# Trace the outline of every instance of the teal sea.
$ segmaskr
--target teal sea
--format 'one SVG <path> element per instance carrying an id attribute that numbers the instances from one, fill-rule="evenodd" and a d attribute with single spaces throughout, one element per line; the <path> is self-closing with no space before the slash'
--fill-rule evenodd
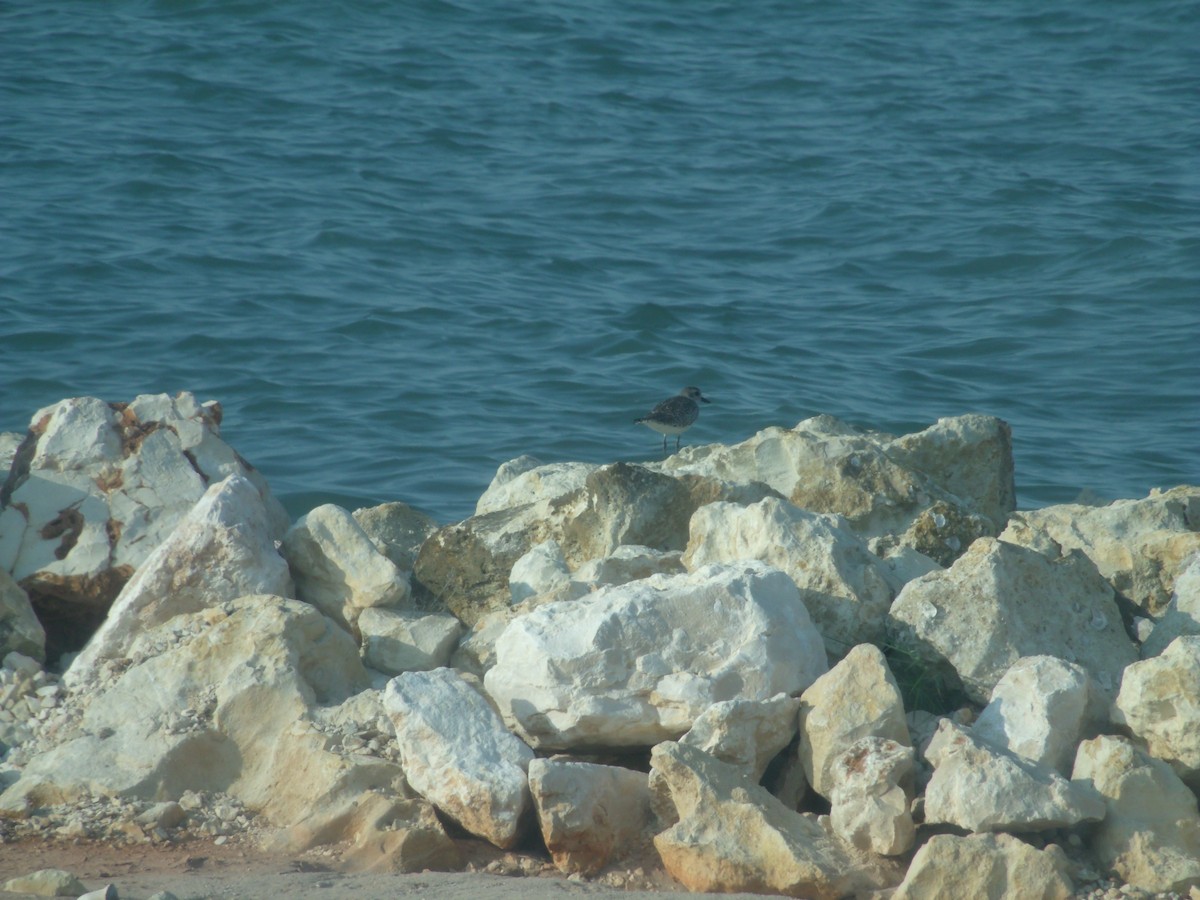
<path id="1" fill-rule="evenodd" d="M 994 413 L 1013 425 L 1020 506 L 1144 495 L 1151 487 L 1200 482 L 1200 5 L 1192 0 L 1125 2 L 694 2 L 366 2 L 115 0 L 106 3 L 0 2 L 0 430 L 23 431 L 35 410 L 68 395 L 127 400 L 139 393 L 188 390 L 225 406 L 224 437 L 262 471 L 294 516 L 326 500 L 352 507 L 404 499 L 445 522 L 467 516 L 499 463 L 526 452 L 544 460 L 648 460 L 661 454 L 659 436 L 631 422 L 660 399 L 694 383 L 713 399 L 685 441 L 728 443 L 823 412 L 867 428 L 904 433 L 961 412 Z"/>

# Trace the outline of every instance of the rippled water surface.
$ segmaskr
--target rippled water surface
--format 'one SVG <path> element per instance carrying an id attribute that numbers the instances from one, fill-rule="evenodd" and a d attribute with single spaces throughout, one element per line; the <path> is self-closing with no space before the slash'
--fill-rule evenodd
<path id="1" fill-rule="evenodd" d="M 1200 6 L 1190 0 L 1069 3 L 619 3 L 113 2 L 106 4 L 0 4 L 0 430 L 22 430 L 37 408 L 73 394 L 125 401 L 140 393 L 186 389 L 225 405 L 224 437 L 261 469 L 295 515 L 326 499 L 351 507 L 402 498 L 447 521 L 467 515 L 499 463 L 520 454 L 598 462 L 656 457 L 660 439 L 631 420 L 687 383 L 713 397 L 688 442 L 738 442 L 763 427 L 826 412 L 869 428 L 909 432 L 948 414 L 991 412 L 1013 424 L 1020 505 L 1144 494 L 1150 487 L 1200 482 Z"/>

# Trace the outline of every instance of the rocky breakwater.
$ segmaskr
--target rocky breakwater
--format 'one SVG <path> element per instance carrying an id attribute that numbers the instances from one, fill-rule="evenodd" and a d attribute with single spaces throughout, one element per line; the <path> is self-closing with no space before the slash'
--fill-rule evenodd
<path id="1" fill-rule="evenodd" d="M 567 875 L 603 878 L 649 860 L 690 890 L 763 892 L 829 898 L 889 891 L 895 896 L 1060 897 L 1110 875 L 1145 891 L 1183 891 L 1200 884 L 1200 751 L 1200 488 L 1181 487 L 1102 507 L 1066 506 L 1016 513 L 1009 428 L 996 418 L 962 415 L 902 437 L 858 430 L 826 416 L 764 431 L 737 445 L 692 447 L 653 465 L 507 462 L 467 520 L 442 527 L 399 502 L 356 512 L 323 505 L 289 526 L 259 476 L 219 439 L 219 409 L 185 394 L 112 404 L 80 397 L 35 414 L 29 434 L 0 441 L 12 454 L 0 512 L 0 743 L 0 834 L 163 842 L 256 828 L 263 839 L 290 852 L 333 846 L 345 869 L 401 871 L 462 867 L 471 840 L 550 861 Z"/>

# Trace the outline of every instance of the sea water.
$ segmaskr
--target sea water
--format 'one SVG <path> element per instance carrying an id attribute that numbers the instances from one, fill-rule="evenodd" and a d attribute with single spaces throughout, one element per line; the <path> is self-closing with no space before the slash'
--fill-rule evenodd
<path id="1" fill-rule="evenodd" d="M 327 500 L 351 507 L 403 499 L 447 522 L 468 515 L 499 463 L 519 455 L 599 463 L 659 458 L 661 439 L 632 420 L 687 384 L 713 398 L 685 443 L 732 442 L 824 412 L 865 428 L 903 433 L 967 411 L 999 415 L 1013 426 L 1019 505 L 1144 495 L 1151 487 L 1200 482 L 1200 7 L 1190 0 L 1126 2 L 650 2 L 181 2 L 0 4 L 0 430 L 23 431 L 36 409 L 70 395 L 127 401 L 139 393 L 190 390 L 225 407 L 224 437 L 261 471 L 295 516 Z"/>

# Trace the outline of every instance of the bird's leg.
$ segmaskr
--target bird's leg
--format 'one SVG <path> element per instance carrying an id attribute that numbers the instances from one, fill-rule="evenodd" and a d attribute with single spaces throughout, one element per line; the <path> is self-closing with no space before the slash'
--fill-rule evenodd
<path id="1" fill-rule="evenodd" d="M 663 449 L 664 455 L 667 451 L 667 437 L 665 433 L 663 436 Z"/>
<path id="2" fill-rule="evenodd" d="M 681 435 L 676 436 L 677 440 L 677 445 L 676 449 L 678 453 L 680 446 Z"/>

